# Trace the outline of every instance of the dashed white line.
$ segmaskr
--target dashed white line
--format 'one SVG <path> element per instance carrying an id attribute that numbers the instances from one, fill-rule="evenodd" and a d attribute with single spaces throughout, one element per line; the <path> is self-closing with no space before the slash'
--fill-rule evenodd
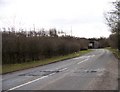
<path id="1" fill-rule="evenodd" d="M 87 59 L 84 60 L 77 63 L 79 64 L 83 62 L 89 60 Z"/>
<path id="2" fill-rule="evenodd" d="M 18 86 L 8 89 L 6 92 L 12 90 L 16 89 L 29 84 L 37 81 L 44 78 L 48 77 L 49 76 L 45 76 L 38 78 L 34 80 L 27 82 Z"/>
<path id="3" fill-rule="evenodd" d="M 45 78 L 49 76 L 50 75 L 52 75 L 56 73 L 51 73 L 53 74 L 50 74 L 46 76 L 41 77 L 31 81 L 25 83 L 15 87 L 9 89 L 5 92 L 12 90 L 14 90 L 21 87 L 29 84 L 37 81 Z M 88 58 L 80 62 L 77 63 L 79 64 L 83 62 L 88 60 Z M 63 69 L 60 70 L 63 71 L 67 69 L 68 68 L 65 68 Z"/>
<path id="4" fill-rule="evenodd" d="M 63 71 L 67 69 L 68 68 L 65 68 L 63 69 L 60 70 Z"/>
<path id="5" fill-rule="evenodd" d="M 52 75 L 56 73 L 52 73 L 46 76 L 41 77 L 31 81 L 25 83 L 15 87 L 9 89 L 5 92 L 12 90 L 14 90 L 21 87 L 29 84 L 37 81 L 45 78 L 49 76 L 50 75 Z M 68 68 L 65 68 L 63 69 L 60 70 L 63 71 L 67 69 Z"/>
<path id="6" fill-rule="evenodd" d="M 90 55 L 88 56 L 82 56 L 77 58 L 73 58 L 75 59 L 86 58 L 90 58 L 96 56 L 94 55 Z"/>
<path id="7" fill-rule="evenodd" d="M 52 74 L 48 74 L 50 75 L 54 75 L 56 73 L 50 73 Z"/>

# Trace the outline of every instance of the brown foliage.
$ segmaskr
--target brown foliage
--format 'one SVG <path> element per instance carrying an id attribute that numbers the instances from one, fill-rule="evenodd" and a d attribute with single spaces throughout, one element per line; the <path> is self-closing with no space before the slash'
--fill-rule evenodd
<path id="1" fill-rule="evenodd" d="M 45 31 L 43 35 L 38 32 L 32 31 L 28 32 L 24 31 L 19 32 L 9 31 L 5 31 L 3 32 L 2 33 L 2 40 L 3 46 L 2 50 L 3 64 L 7 64 L 20 63 L 43 59 L 55 56 L 63 55 L 71 53 L 78 51 L 80 51 L 82 49 L 87 49 L 88 47 L 88 43 L 87 39 L 82 39 L 68 36 L 62 37 L 58 37 L 56 33 L 51 33 L 51 36 L 45 35 Z M 55 29 L 54 31 L 56 31 Z"/>

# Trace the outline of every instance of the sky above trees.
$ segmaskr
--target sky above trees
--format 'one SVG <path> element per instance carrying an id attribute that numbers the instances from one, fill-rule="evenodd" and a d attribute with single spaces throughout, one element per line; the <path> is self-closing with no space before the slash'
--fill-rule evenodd
<path id="1" fill-rule="evenodd" d="M 107 37 L 111 34 L 110 33 L 109 29 L 105 23 L 104 13 L 109 10 L 112 9 L 112 4 L 110 3 L 116 0 L 0 0 L 0 28 L 5 27 L 10 27 L 14 26 L 16 29 L 21 28 L 27 28 L 28 30 L 34 26 L 36 27 L 36 31 L 39 28 L 44 28 L 47 30 L 51 28 L 55 28 L 58 30 L 62 30 L 66 32 L 67 34 L 71 34 L 71 29 L 72 31 L 72 35 L 74 36 L 90 38 L 91 37 Z"/>

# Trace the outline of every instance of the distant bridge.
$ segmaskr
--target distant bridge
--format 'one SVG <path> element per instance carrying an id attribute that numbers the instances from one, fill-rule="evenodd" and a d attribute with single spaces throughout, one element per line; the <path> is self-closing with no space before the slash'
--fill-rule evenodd
<path id="1" fill-rule="evenodd" d="M 97 41 L 89 41 L 88 49 L 89 48 L 96 49 L 100 47 L 100 43 Z"/>

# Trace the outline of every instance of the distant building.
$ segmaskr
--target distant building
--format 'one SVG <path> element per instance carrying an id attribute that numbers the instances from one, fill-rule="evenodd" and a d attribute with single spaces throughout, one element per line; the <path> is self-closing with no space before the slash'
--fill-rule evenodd
<path id="1" fill-rule="evenodd" d="M 99 44 L 100 45 L 98 41 L 90 41 L 88 47 L 94 49 L 95 49 L 99 48 Z"/>

